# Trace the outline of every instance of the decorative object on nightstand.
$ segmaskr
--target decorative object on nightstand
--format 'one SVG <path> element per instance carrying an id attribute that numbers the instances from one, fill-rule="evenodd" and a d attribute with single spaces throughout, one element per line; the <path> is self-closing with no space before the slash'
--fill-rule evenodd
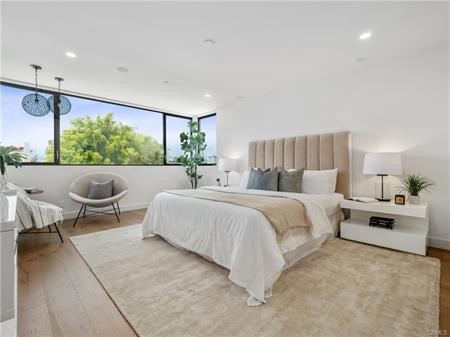
<path id="1" fill-rule="evenodd" d="M 357 202 L 371 203 L 375 203 L 380 202 L 377 199 L 368 197 L 351 197 L 346 200 L 358 201 Z"/>
<path id="2" fill-rule="evenodd" d="M 236 171 L 237 167 L 237 160 L 233 159 L 225 158 L 220 158 L 218 164 L 218 170 L 220 171 L 224 171 L 226 174 L 226 184 L 224 184 L 224 188 L 225 187 L 229 186 L 229 173 L 232 171 Z"/>
<path id="3" fill-rule="evenodd" d="M 402 175 L 402 166 L 401 155 L 398 153 L 366 153 L 364 160 L 363 174 L 370 175 L 376 175 L 381 177 L 381 197 L 376 199 L 380 201 L 388 202 L 390 199 L 387 195 L 385 198 L 384 187 L 384 177 L 391 175 Z"/>
<path id="4" fill-rule="evenodd" d="M 389 229 L 393 229 L 395 225 L 395 219 L 391 218 L 382 217 L 376 216 L 371 216 L 369 220 L 369 226 L 373 226 L 378 227 Z"/>
<path id="5" fill-rule="evenodd" d="M 218 186 L 222 186 L 221 183 L 221 182 L 220 178 L 216 178 L 217 187 Z"/>
<path id="6" fill-rule="evenodd" d="M 347 200 L 341 200 L 341 208 L 350 210 L 350 216 L 341 223 L 340 234 L 341 238 L 347 239 L 379 246 L 413 253 L 426 256 L 428 230 L 429 226 L 428 205 L 423 203 L 419 205 L 397 205 L 393 202 L 366 203 Z M 377 220 L 377 217 L 392 219 L 383 221 Z M 383 225 L 385 226 L 373 226 L 374 224 Z"/>
<path id="7" fill-rule="evenodd" d="M 405 195 L 400 194 L 396 194 L 395 197 L 395 204 L 400 205 L 405 205 L 405 201 L 406 201 Z"/>
<path id="8" fill-rule="evenodd" d="M 420 204 L 420 198 L 419 193 L 426 190 L 430 189 L 434 184 L 434 182 L 428 178 L 424 177 L 419 174 L 411 174 L 413 175 L 408 175 L 402 179 L 402 190 L 410 194 L 409 201 L 410 204 Z"/>

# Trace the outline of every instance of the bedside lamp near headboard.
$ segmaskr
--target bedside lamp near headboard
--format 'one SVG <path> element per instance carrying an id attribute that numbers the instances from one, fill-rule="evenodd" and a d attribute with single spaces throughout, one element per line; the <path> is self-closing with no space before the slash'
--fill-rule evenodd
<path id="1" fill-rule="evenodd" d="M 236 159 L 222 158 L 220 158 L 218 162 L 218 170 L 220 171 L 224 171 L 226 174 L 226 184 L 224 184 L 224 187 L 227 187 L 229 184 L 229 173 L 232 171 L 236 171 L 238 162 Z"/>
<path id="2" fill-rule="evenodd" d="M 384 193 L 384 177 L 388 175 L 402 175 L 402 162 L 400 153 L 388 153 L 366 153 L 364 160 L 363 174 L 370 175 L 374 175 L 381 176 L 381 198 L 376 198 L 380 201 L 390 201 L 390 198 L 385 198 Z"/>

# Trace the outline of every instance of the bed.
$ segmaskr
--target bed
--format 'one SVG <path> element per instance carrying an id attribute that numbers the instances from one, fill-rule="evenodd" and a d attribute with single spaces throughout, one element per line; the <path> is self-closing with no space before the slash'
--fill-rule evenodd
<path id="1" fill-rule="evenodd" d="M 202 193 L 219 193 L 233 195 L 250 195 L 254 198 L 284 198 L 301 202 L 311 225 L 307 230 L 297 235 L 288 237 L 280 241 L 273 227 L 264 214 L 256 209 L 230 203 L 185 196 L 178 191 L 165 191 L 154 197 L 143 221 L 143 238 L 154 235 L 158 235 L 177 247 L 195 252 L 229 270 L 229 280 L 246 289 L 250 296 L 247 300 L 248 306 L 261 305 L 272 295 L 272 287 L 284 269 L 288 268 L 304 257 L 319 249 L 322 244 L 336 235 L 342 215 L 339 205 L 341 199 L 351 195 L 351 175 L 350 134 L 346 132 L 334 133 L 251 142 L 249 145 L 248 162 L 249 167 L 267 168 L 282 167 L 287 169 L 296 168 L 305 168 L 309 170 L 328 170 L 337 168 L 336 193 L 324 194 L 313 194 L 281 192 L 247 189 L 240 187 L 202 187 Z"/>

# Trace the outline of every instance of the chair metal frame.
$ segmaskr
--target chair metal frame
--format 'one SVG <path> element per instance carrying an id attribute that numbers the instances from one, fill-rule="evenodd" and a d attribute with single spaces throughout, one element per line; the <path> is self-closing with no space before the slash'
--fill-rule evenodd
<path id="1" fill-rule="evenodd" d="M 54 234 L 58 234 L 59 237 L 61 241 L 61 243 L 65 243 L 64 242 L 63 238 L 59 230 L 57 223 L 53 223 L 54 227 L 55 226 L 56 231 L 52 231 L 51 226 L 52 224 L 48 225 L 48 233 L 43 231 L 38 230 L 34 228 L 28 229 L 26 229 L 20 232 L 19 234 L 46 234 L 50 233 Z"/>
<path id="2" fill-rule="evenodd" d="M 83 203 L 81 207 L 73 224 L 73 228 L 75 227 L 79 219 L 82 212 L 84 213 L 81 217 L 85 218 L 93 215 L 100 214 L 115 215 L 117 219 L 117 220 L 120 224 L 120 221 L 119 214 L 121 214 L 120 206 L 118 201 L 114 203 L 111 203 L 112 208 L 108 210 L 104 211 L 95 211 L 91 209 L 87 211 L 87 204 Z M 91 213 L 86 215 L 86 211 Z M 117 206 L 117 211 L 116 208 L 115 203 Z M 115 213 L 110 213 L 113 211 Z M 104 207 L 108 207 L 106 206 L 102 206 Z M 92 209 L 92 206 L 88 206 L 91 207 Z M 99 207 L 97 208 L 103 208 Z"/>

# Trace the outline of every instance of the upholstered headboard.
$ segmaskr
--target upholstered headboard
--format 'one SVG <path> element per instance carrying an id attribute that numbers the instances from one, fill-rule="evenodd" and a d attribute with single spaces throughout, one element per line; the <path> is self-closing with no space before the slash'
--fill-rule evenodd
<path id="1" fill-rule="evenodd" d="M 336 192 L 344 194 L 345 198 L 351 196 L 351 143 L 350 132 L 341 132 L 276 139 L 250 142 L 248 157 L 249 167 L 266 168 L 271 168 L 279 166 L 287 169 L 296 168 L 304 168 L 310 170 L 324 170 L 338 168 L 338 174 Z"/>

